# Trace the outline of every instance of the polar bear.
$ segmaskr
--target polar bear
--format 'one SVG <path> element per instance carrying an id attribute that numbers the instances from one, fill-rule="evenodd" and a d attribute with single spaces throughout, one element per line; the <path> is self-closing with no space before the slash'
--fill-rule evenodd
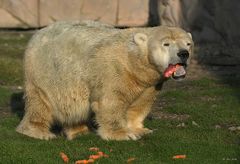
<path id="1" fill-rule="evenodd" d="M 60 124 L 63 128 L 63 130 L 68 139 L 72 139 L 79 134 L 88 132 L 88 128 L 87 124 L 91 118 L 93 112 L 98 126 L 97 133 L 102 139 L 109 140 L 135 140 L 140 138 L 144 135 L 153 132 L 149 129 L 143 127 L 143 121 L 150 111 L 156 95 L 159 91 L 158 86 L 171 76 L 175 80 L 184 78 L 186 74 L 186 69 L 193 51 L 193 41 L 191 35 L 180 28 L 168 27 L 164 26 L 144 28 L 139 28 L 117 29 L 111 26 L 95 22 L 86 23 L 78 22 L 59 22 L 51 25 L 37 32 L 30 41 L 25 53 L 24 63 L 25 77 L 25 114 L 16 131 L 31 137 L 48 140 L 57 137 L 50 129 L 52 125 L 56 123 Z M 180 66 L 172 71 L 168 77 L 164 76 L 164 72 L 177 65 Z"/>

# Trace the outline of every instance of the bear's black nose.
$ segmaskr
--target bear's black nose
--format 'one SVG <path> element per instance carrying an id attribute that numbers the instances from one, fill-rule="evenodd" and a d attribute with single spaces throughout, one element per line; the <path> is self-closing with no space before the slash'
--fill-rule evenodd
<path id="1" fill-rule="evenodd" d="M 189 52 L 186 50 L 180 50 L 177 54 L 178 58 L 179 56 L 180 58 L 183 62 L 187 62 L 186 61 L 189 57 Z"/>

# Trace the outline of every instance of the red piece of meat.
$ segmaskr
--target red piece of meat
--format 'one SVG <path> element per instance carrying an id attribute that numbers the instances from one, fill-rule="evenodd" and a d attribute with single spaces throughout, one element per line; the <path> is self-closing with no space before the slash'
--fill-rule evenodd
<path id="1" fill-rule="evenodd" d="M 169 77 L 175 72 L 176 72 L 177 68 L 181 65 L 175 64 L 177 65 L 169 65 L 169 66 L 164 72 L 164 77 L 168 78 Z"/>

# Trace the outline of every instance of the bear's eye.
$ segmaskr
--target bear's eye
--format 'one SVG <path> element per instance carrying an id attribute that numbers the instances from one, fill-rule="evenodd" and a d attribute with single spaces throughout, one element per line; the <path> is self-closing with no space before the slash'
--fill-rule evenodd
<path id="1" fill-rule="evenodd" d="M 191 46 L 191 43 L 187 43 L 187 46 Z"/>
<path id="2" fill-rule="evenodd" d="M 170 46 L 170 43 L 165 43 L 162 45 L 166 47 Z"/>

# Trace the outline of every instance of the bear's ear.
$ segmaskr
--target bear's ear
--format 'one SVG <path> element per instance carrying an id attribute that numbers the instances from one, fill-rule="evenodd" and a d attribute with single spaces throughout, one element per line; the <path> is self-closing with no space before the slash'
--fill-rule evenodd
<path id="1" fill-rule="evenodd" d="M 146 34 L 142 33 L 138 33 L 134 35 L 134 41 L 137 45 L 141 45 L 146 44 L 148 39 Z"/>
<path id="2" fill-rule="evenodd" d="M 192 40 L 192 36 L 190 32 L 188 32 L 188 34 Z"/>

